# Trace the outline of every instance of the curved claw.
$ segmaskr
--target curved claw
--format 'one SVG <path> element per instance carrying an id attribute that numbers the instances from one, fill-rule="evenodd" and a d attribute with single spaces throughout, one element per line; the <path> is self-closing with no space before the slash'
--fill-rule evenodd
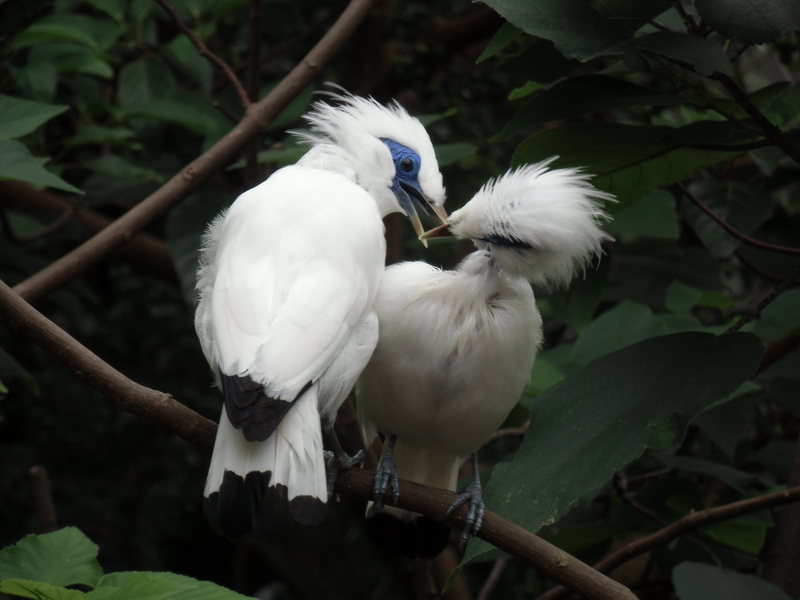
<path id="1" fill-rule="evenodd" d="M 474 476 L 472 481 L 464 491 L 451 504 L 446 511 L 445 516 L 449 516 L 459 507 L 469 500 L 469 506 L 464 527 L 460 535 L 460 547 L 463 550 L 469 538 L 475 536 L 479 532 L 485 516 L 485 504 L 482 498 L 482 488 L 477 467 L 477 458 L 473 459 Z"/>
<path id="2" fill-rule="evenodd" d="M 386 441 L 377 466 L 372 491 L 373 495 L 374 507 L 378 509 L 382 508 L 384 504 L 383 500 L 391 484 L 393 504 L 396 504 L 399 499 L 399 478 L 393 454 L 393 451 L 396 440 L 395 436 L 389 435 Z"/>

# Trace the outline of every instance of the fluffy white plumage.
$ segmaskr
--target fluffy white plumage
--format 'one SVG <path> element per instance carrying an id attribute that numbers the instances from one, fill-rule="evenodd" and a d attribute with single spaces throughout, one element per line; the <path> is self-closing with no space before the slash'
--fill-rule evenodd
<path id="1" fill-rule="evenodd" d="M 574 169 L 547 170 L 551 160 L 513 170 L 486 185 L 461 209 L 450 215 L 450 230 L 455 236 L 472 239 L 478 248 L 453 271 L 444 271 L 418 261 L 388 266 L 381 282 L 375 304 L 380 326 L 379 343 L 359 381 L 359 413 L 366 443 L 371 443 L 376 430 L 397 437 L 394 453 L 398 477 L 433 486 L 455 490 L 459 464 L 489 438 L 516 404 L 529 378 L 534 359 L 542 339 L 542 322 L 530 283 L 563 285 L 600 253 L 604 235 L 599 226 L 605 216 L 598 201 L 612 198 L 589 184 L 587 176 Z"/>
<path id="2" fill-rule="evenodd" d="M 310 525 L 323 519 L 327 491 L 320 422 L 329 427 L 377 343 L 377 319 L 372 306 L 383 271 L 385 252 L 382 217 L 398 210 L 412 217 L 396 184 L 398 157 L 380 137 L 405 145 L 403 152 L 418 161 L 418 173 L 404 174 L 404 184 L 439 212 L 445 196 L 430 140 L 421 125 L 397 105 L 387 108 L 370 99 L 339 95 L 339 106 L 317 103 L 308 117 L 313 132 L 304 136 L 313 146 L 297 164 L 277 171 L 264 182 L 241 195 L 226 212 L 213 221 L 205 235 L 197 281 L 199 301 L 195 317 L 196 333 L 225 401 L 205 490 L 207 513 L 218 528 L 232 536 L 252 531 L 267 533 L 288 518 Z"/>

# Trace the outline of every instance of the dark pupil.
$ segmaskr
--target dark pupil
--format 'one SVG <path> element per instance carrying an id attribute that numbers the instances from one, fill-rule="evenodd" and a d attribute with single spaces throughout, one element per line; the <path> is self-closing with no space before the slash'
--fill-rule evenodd
<path id="1" fill-rule="evenodd" d="M 409 172 L 413 170 L 414 164 L 412 158 L 404 157 L 400 162 L 400 168 L 405 172 Z"/>

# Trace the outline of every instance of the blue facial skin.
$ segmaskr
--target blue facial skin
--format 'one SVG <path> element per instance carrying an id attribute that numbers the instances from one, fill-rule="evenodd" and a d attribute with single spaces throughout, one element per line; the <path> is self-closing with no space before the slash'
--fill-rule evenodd
<path id="1" fill-rule="evenodd" d="M 411 149 L 391 139 L 381 138 L 382 142 L 389 148 L 395 165 L 395 176 L 392 181 L 392 190 L 405 213 L 409 216 L 415 212 L 414 202 L 427 213 L 431 210 L 420 185 L 418 179 L 421 161 L 418 154 Z"/>

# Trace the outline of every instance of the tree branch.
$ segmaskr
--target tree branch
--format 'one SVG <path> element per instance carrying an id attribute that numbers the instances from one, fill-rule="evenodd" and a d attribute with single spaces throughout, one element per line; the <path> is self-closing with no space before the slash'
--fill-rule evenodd
<path id="1" fill-rule="evenodd" d="M 733 227 L 690 192 L 681 182 L 677 182 L 676 187 L 680 190 L 683 195 L 719 225 L 728 233 L 737 239 L 748 245 L 764 250 L 795 256 L 800 256 L 800 248 L 794 248 L 771 244 L 767 242 L 760 241 L 743 234 Z"/>
<path id="2" fill-rule="evenodd" d="M 229 65 L 217 55 L 208 49 L 204 42 L 181 20 L 174 7 L 166 0 L 155 0 L 168 15 L 175 24 L 189 39 L 201 55 L 220 70 L 228 80 L 234 88 L 238 95 L 242 106 L 246 109 L 251 105 L 251 101 L 243 85 Z"/>
<path id="3" fill-rule="evenodd" d="M 15 292 L 33 303 L 74 278 L 100 260 L 113 249 L 127 241 L 150 222 L 200 186 L 207 178 L 230 162 L 272 119 L 314 79 L 359 25 L 372 5 L 372 0 L 351 0 L 336 22 L 317 44 L 283 80 L 263 99 L 249 106 L 242 120 L 227 134 L 207 151 L 194 160 L 155 192 L 88 241 L 15 287 Z"/>
<path id="4" fill-rule="evenodd" d="M 95 234 L 109 225 L 112 221 L 104 216 L 86 207 L 79 207 L 76 202 L 46 191 L 38 190 L 25 183 L 13 181 L 0 181 L 0 204 L 28 213 L 56 213 L 73 212 L 71 219 L 91 234 Z M 174 280 L 176 276 L 169 249 L 163 241 L 144 233 L 140 233 L 129 240 L 120 250 L 127 260 L 163 278 Z"/>
<path id="5" fill-rule="evenodd" d="M 210 448 L 213 444 L 215 424 L 174 399 L 168 394 L 142 386 L 110 366 L 26 302 L 0 280 L 0 313 L 22 334 L 28 337 L 69 368 L 79 377 L 125 410 L 148 421 L 165 426 L 196 446 Z M 635 596 L 626 588 L 537 536 L 488 510 L 478 536 L 497 547 L 524 560 L 550 578 L 591 599 L 604 600 L 635 600 Z M 453 492 L 402 481 L 399 507 L 426 515 L 451 527 L 463 528 L 468 508 L 464 505 L 447 517 L 447 510 L 457 495 Z M 371 499 L 374 472 L 361 469 L 354 469 L 340 474 L 336 483 L 336 492 L 361 500 Z"/>
<path id="6" fill-rule="evenodd" d="M 800 150 L 788 140 L 782 131 L 768 119 L 732 77 L 721 73 L 715 73 L 714 78 L 718 80 L 730 95 L 754 121 L 763 132 L 766 138 L 790 157 L 796 163 L 800 166 Z"/>
<path id="7" fill-rule="evenodd" d="M 665 545 L 687 532 L 727 519 L 793 502 L 800 501 L 800 485 L 777 492 L 690 513 L 650 535 L 638 539 L 620 548 L 593 565 L 597 571 L 607 573 L 633 558 L 657 547 Z M 542 595 L 536 600 L 555 600 L 568 594 L 569 590 L 563 587 L 555 587 Z"/>

